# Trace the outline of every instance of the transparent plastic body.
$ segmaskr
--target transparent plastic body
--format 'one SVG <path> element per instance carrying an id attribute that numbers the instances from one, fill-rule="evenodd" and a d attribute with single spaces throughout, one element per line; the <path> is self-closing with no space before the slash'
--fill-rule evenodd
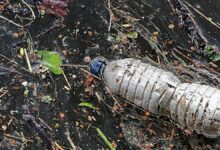
<path id="1" fill-rule="evenodd" d="M 177 123 L 182 127 L 203 135 L 210 138 L 216 138 L 219 136 L 220 124 L 220 90 L 213 88 L 209 86 L 197 84 L 181 83 L 179 79 L 170 72 L 157 68 L 148 64 L 143 63 L 139 60 L 128 58 L 129 59 L 118 60 L 107 63 L 102 73 L 102 77 L 105 82 L 112 91 L 112 93 L 120 96 L 150 112 L 156 115 L 169 117 L 170 118 Z"/>

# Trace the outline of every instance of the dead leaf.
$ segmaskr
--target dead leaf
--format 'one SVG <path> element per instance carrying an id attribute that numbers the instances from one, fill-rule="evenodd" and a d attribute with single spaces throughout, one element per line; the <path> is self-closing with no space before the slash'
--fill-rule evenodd
<path id="1" fill-rule="evenodd" d="M 145 110 L 144 115 L 148 117 L 150 114 L 147 110 L 146 112 Z"/>
<path id="2" fill-rule="evenodd" d="M 113 139 L 112 143 L 111 143 L 114 148 L 118 147 L 117 146 L 117 144 Z"/>
<path id="3" fill-rule="evenodd" d="M 86 79 L 86 85 L 89 86 L 91 85 L 94 80 L 94 77 L 92 75 L 88 75 Z"/>
<path id="4" fill-rule="evenodd" d="M 174 135 L 174 131 L 175 133 L 174 128 L 172 128 L 170 132 L 170 141 L 169 139 L 170 142 L 173 141 Z"/>
<path id="5" fill-rule="evenodd" d="M 93 32 L 92 31 L 88 31 L 88 35 L 90 38 L 93 34 Z"/>
<path id="6" fill-rule="evenodd" d="M 166 133 L 162 133 L 163 140 L 164 139 L 166 139 L 167 138 Z"/>
<path id="7" fill-rule="evenodd" d="M 122 35 L 121 37 L 120 35 L 120 41 L 124 44 L 128 43 L 127 42 L 127 36 L 126 35 Z"/>
<path id="8" fill-rule="evenodd" d="M 184 131 L 184 132 L 187 136 L 191 136 L 192 135 L 192 131 L 188 130 L 190 129 L 186 129 L 182 131 Z"/>
<path id="9" fill-rule="evenodd" d="M 59 114 L 61 118 L 64 118 L 65 116 L 66 115 L 62 112 L 59 113 Z"/>

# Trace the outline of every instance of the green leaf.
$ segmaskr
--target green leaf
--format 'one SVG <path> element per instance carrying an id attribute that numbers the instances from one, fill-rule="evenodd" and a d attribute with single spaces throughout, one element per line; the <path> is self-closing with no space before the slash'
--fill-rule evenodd
<path id="1" fill-rule="evenodd" d="M 44 95 L 46 96 L 42 96 L 40 100 L 42 101 L 40 102 L 48 103 L 49 104 L 53 101 L 55 100 L 53 99 L 52 98 L 50 95 Z"/>
<path id="2" fill-rule="evenodd" d="M 129 38 L 136 39 L 138 37 L 138 33 L 136 32 L 131 32 L 127 34 L 128 39 Z"/>
<path id="3" fill-rule="evenodd" d="M 104 141 L 108 146 L 110 149 L 111 150 L 116 150 L 116 148 L 114 148 L 107 138 L 104 134 L 100 129 L 96 127 L 96 129 L 99 135 Z"/>
<path id="4" fill-rule="evenodd" d="M 212 60 L 214 62 L 220 61 L 220 55 L 216 55 Z"/>
<path id="5" fill-rule="evenodd" d="M 78 105 L 81 106 L 88 107 L 92 109 L 96 109 L 96 108 L 92 103 L 86 102 L 82 102 Z"/>
<path id="6" fill-rule="evenodd" d="M 120 36 L 119 35 L 117 36 L 116 37 L 115 39 L 117 44 L 118 43 L 120 42 Z"/>
<path id="7" fill-rule="evenodd" d="M 205 47 L 204 51 L 205 55 L 212 55 L 214 51 L 213 52 L 213 47 L 209 45 Z"/>
<path id="8" fill-rule="evenodd" d="M 63 73 L 63 71 L 61 67 L 60 67 L 63 63 L 61 56 L 58 53 L 50 51 L 40 50 L 41 51 L 36 51 L 37 56 L 41 58 L 42 64 L 46 66 L 52 73 L 59 75 Z"/>

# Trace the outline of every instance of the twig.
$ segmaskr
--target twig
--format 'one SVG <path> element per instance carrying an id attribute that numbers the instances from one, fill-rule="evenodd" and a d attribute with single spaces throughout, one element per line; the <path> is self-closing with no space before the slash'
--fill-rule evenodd
<path id="1" fill-rule="evenodd" d="M 84 65 L 74 64 L 62 64 L 61 67 L 75 67 L 88 68 L 88 65 Z"/>
<path id="2" fill-rule="evenodd" d="M 196 66 L 201 68 L 202 67 L 212 72 L 218 76 L 219 77 L 220 77 L 220 73 L 217 71 L 216 71 L 205 65 L 200 63 L 198 63 L 198 61 L 192 59 L 179 51 L 175 48 L 174 47 L 174 51 L 177 52 L 177 53 L 185 58 L 190 61 Z"/>
<path id="3" fill-rule="evenodd" d="M 38 118 L 44 126 L 46 126 L 49 130 L 53 131 L 53 130 L 45 121 L 38 117 Z"/>
<path id="4" fill-rule="evenodd" d="M 110 94 L 113 99 L 117 104 L 119 107 L 122 107 L 118 101 L 112 93 L 109 87 L 108 88 L 106 83 L 105 86 L 106 84 L 105 88 L 109 94 Z M 79 69 L 81 70 L 88 74 L 92 75 L 94 77 L 99 80 L 101 80 L 101 78 L 99 78 L 99 77 L 94 75 L 88 71 L 84 70 L 86 69 L 80 68 Z M 74 67 L 78 69 L 78 68 L 79 67 L 73 66 Z"/>
<path id="5" fill-rule="evenodd" d="M 4 134 L 4 136 L 5 136 L 16 139 L 22 140 L 24 143 L 24 140 L 28 142 L 35 142 L 33 140 L 29 140 L 23 137 L 19 137 L 8 134 Z"/>
<path id="6" fill-rule="evenodd" d="M 111 4 L 110 0 L 108 0 L 108 9 L 110 17 L 109 21 L 108 32 L 110 32 L 111 28 L 112 21 L 113 13 L 111 9 Z"/>
<path id="7" fill-rule="evenodd" d="M 62 72 L 63 76 L 69 88 L 71 89 L 71 86 L 63 70 Z"/>
<path id="8" fill-rule="evenodd" d="M 186 64 L 184 60 L 177 56 L 174 52 L 175 51 L 171 51 L 171 53 L 175 59 L 176 58 L 179 62 L 180 60 L 181 64 L 184 64 L 182 65 L 186 66 Z"/>
<path id="9" fill-rule="evenodd" d="M 72 140 L 70 136 L 70 133 L 68 129 L 67 130 L 65 133 L 66 137 L 67 135 L 67 140 L 68 140 L 73 150 L 76 150 L 76 147 Z"/>
<path id="10" fill-rule="evenodd" d="M 33 10 L 29 4 L 28 4 L 23 0 L 21 1 L 28 7 L 32 14 L 33 19 L 28 23 L 23 26 L 24 27 L 29 25 L 33 23 L 36 18 L 35 14 Z"/>
<path id="11" fill-rule="evenodd" d="M 33 19 L 28 23 L 24 25 L 19 24 L 1 15 L 0 16 L 1 19 L 5 20 L 10 23 L 18 27 L 23 28 L 26 26 L 30 25 L 32 22 L 33 24 L 33 22 L 36 18 L 35 14 L 33 10 L 30 6 L 31 5 L 27 4 L 24 0 L 22 0 L 22 4 L 23 3 L 28 7 L 32 14 Z"/>
<path id="12" fill-rule="evenodd" d="M 80 70 L 86 73 L 91 75 L 97 79 L 100 80 L 102 79 L 100 78 L 97 76 L 96 76 L 88 71 L 82 68 L 79 68 Z M 78 67 L 75 67 L 74 65 L 74 67 L 78 69 Z"/>
<path id="13" fill-rule="evenodd" d="M 30 73 L 32 73 L 33 70 L 32 69 L 29 58 L 27 52 L 26 48 L 24 48 L 24 51 L 26 60 L 28 67 Z"/>
<path id="14" fill-rule="evenodd" d="M 60 150 L 65 150 L 56 142 L 55 141 L 55 146 Z"/>
<path id="15" fill-rule="evenodd" d="M 1 15 L 0 14 L 0 18 L 7 21 L 8 22 L 18 27 L 23 28 L 25 26 L 19 25 L 21 24 L 16 23 L 13 21 Z"/>
<path id="16" fill-rule="evenodd" d="M 157 55 L 158 64 L 160 65 L 161 64 L 159 55 Z"/>
<path id="17" fill-rule="evenodd" d="M 8 1 L 0 7 L 0 10 L 4 10 L 2 9 L 8 4 L 10 3 Z"/>
<path id="18" fill-rule="evenodd" d="M 117 104 L 120 108 L 122 107 L 117 99 L 116 99 L 111 90 L 106 83 L 105 86 L 106 84 L 105 88 L 109 94 L 110 94 L 113 99 Z"/>
<path id="19" fill-rule="evenodd" d="M 211 23 L 213 25 L 219 29 L 220 29 L 220 26 L 214 22 L 210 20 L 210 19 L 197 9 L 190 4 L 184 0 L 183 0 L 184 2 L 185 3 L 192 9 L 200 15 L 207 21 Z"/>
<path id="20" fill-rule="evenodd" d="M 0 98 L 7 94 L 8 92 L 8 90 L 6 91 L 2 94 L 1 93 Z"/>
<path id="21" fill-rule="evenodd" d="M 60 25 L 60 24 L 59 20 L 55 20 L 53 23 L 53 25 L 44 31 L 35 36 L 35 38 L 37 38 L 47 33 Z"/>
<path id="22" fill-rule="evenodd" d="M 19 65 L 18 64 L 18 63 L 12 60 L 1 54 L 0 55 L 0 56 L 9 61 L 9 63 L 15 64 L 15 65 L 19 67 L 23 70 L 27 72 L 28 72 L 30 71 L 25 68 Z"/>
<path id="23" fill-rule="evenodd" d="M 141 24 L 137 22 L 133 22 L 135 23 L 132 25 L 135 30 L 139 33 L 141 37 L 145 39 L 150 45 L 152 49 L 156 51 L 156 53 L 160 55 L 163 59 L 162 60 L 167 64 L 169 64 L 169 62 L 167 58 L 163 53 L 162 51 L 163 47 L 158 41 L 154 41 L 151 37 L 151 33 L 148 28 L 147 28 Z"/>
<path id="24" fill-rule="evenodd" d="M 95 94 L 98 100 L 103 102 L 111 111 L 112 109 L 112 107 L 103 100 L 103 98 L 98 94 L 100 93 L 95 92 Z M 116 111 L 114 111 L 117 113 L 120 113 Z M 91 126 L 90 124 L 89 127 L 87 129 Z"/>

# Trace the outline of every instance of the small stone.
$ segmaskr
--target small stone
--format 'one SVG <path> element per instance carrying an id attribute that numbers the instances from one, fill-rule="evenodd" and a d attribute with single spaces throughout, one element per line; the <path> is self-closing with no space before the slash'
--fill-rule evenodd
<path id="1" fill-rule="evenodd" d="M 59 128 L 60 126 L 57 122 L 54 126 L 55 128 Z"/>
<path id="2" fill-rule="evenodd" d="M 13 33 L 12 36 L 16 38 L 19 37 L 19 33 Z"/>
<path id="3" fill-rule="evenodd" d="M 77 78 L 77 77 L 74 73 L 72 76 L 73 79 Z"/>
<path id="4" fill-rule="evenodd" d="M 174 24 L 172 24 L 172 23 L 168 25 L 168 28 L 173 29 L 175 27 Z"/>
<path id="5" fill-rule="evenodd" d="M 5 131 L 7 130 L 7 126 L 6 125 L 2 125 L 2 130 Z"/>
<path id="6" fill-rule="evenodd" d="M 91 57 L 89 56 L 85 56 L 83 60 L 85 63 L 90 63 L 91 61 Z"/>
<path id="7" fill-rule="evenodd" d="M 88 120 L 91 121 L 92 121 L 92 117 L 90 116 L 88 116 Z"/>
<path id="8" fill-rule="evenodd" d="M 28 84 L 28 83 L 29 82 L 25 81 L 21 83 L 25 88 Z"/>

